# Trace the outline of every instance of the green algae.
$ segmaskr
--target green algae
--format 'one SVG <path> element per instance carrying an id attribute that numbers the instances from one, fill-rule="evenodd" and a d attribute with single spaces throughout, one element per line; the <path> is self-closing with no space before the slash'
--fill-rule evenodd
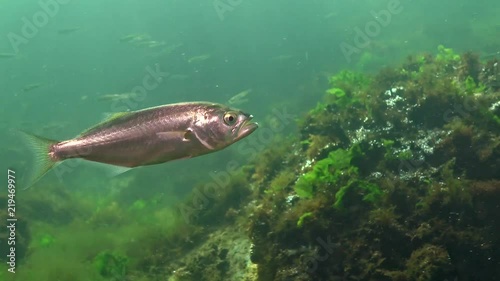
<path id="1" fill-rule="evenodd" d="M 486 86 L 485 85 L 481 83 L 477 83 L 471 76 L 467 76 L 467 77 L 464 82 L 464 86 L 465 88 L 464 90 L 465 94 L 469 94 L 481 93 L 485 91 L 486 90 Z"/>
<path id="2" fill-rule="evenodd" d="M 136 211 L 140 211 L 144 210 L 147 206 L 146 200 L 140 199 L 136 201 L 130 206 L 129 211 L 136 212 Z"/>
<path id="3" fill-rule="evenodd" d="M 119 254 L 108 252 L 110 251 L 103 251 L 96 256 L 93 260 L 93 264 L 96 269 L 100 275 L 111 280 L 122 280 L 126 277 L 128 258 Z"/>
<path id="4" fill-rule="evenodd" d="M 442 63 L 446 63 L 459 62 L 460 60 L 460 55 L 455 52 L 452 48 L 447 48 L 443 45 L 439 45 L 437 49 L 438 49 L 438 52 L 436 56 L 436 61 Z"/>
<path id="5" fill-rule="evenodd" d="M 46 233 L 44 234 L 42 234 L 38 239 L 38 245 L 41 247 L 45 247 L 43 248 L 49 247 L 56 242 L 56 241 L 55 237 L 50 234 Z"/>
<path id="6" fill-rule="evenodd" d="M 347 185 L 343 186 L 339 189 L 335 195 L 335 201 L 333 206 L 340 209 L 345 207 L 344 199 L 348 193 L 353 192 L 357 189 L 362 195 L 363 193 L 362 200 L 368 202 L 372 203 L 376 203 L 382 193 L 379 187 L 375 184 L 366 181 L 352 180 Z"/>
<path id="7" fill-rule="evenodd" d="M 320 160 L 315 163 L 312 170 L 302 175 L 297 181 L 294 187 L 295 191 L 299 197 L 309 199 L 314 197 L 314 191 L 321 187 L 330 186 L 333 190 L 337 190 L 335 193 L 335 201 L 333 205 L 336 208 L 342 208 L 345 195 L 355 189 L 365 193 L 363 200 L 370 202 L 374 202 L 379 196 L 381 192 L 377 185 L 369 182 L 355 179 L 359 174 L 358 168 L 351 163 L 354 157 L 362 157 L 363 153 L 359 146 L 353 146 L 350 150 L 338 149 L 329 153 L 328 157 Z M 338 188 L 339 180 L 346 177 L 351 179 L 346 184 Z"/>
<path id="8" fill-rule="evenodd" d="M 313 213 L 311 212 L 308 212 L 304 213 L 304 214 L 300 216 L 299 220 L 297 222 L 297 227 L 299 227 L 299 228 L 303 226 L 304 225 L 304 221 L 308 218 L 312 217 L 313 215 Z"/>
<path id="9" fill-rule="evenodd" d="M 341 149 L 340 149 L 330 152 L 327 158 L 320 160 L 314 164 L 313 169 L 300 177 L 297 181 L 294 187 L 295 190 L 300 197 L 307 198 L 312 198 L 314 194 L 314 187 L 319 185 L 328 184 L 335 184 L 341 176 L 343 172 L 347 172 L 349 174 L 353 174 L 357 173 L 356 168 L 352 166 L 349 170 L 352 157 L 352 152 Z"/>

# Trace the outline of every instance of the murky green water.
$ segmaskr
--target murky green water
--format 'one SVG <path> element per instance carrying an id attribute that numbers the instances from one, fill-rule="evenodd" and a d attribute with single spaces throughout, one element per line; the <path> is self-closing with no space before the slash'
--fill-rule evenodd
<path id="1" fill-rule="evenodd" d="M 488 109 L 498 101 L 497 67 L 485 63 L 500 56 L 500 1 L 370 1 L 262 1 L 236 0 L 182 1 L 178 0 L 120 1 L 50 0 L 32 1 L 0 0 L 0 125 L 3 132 L 0 152 L 6 183 L 0 192 L 2 224 L 10 225 L 9 218 L 17 218 L 15 237 L 9 241 L 10 232 L 1 233 L 0 280 L 366 280 L 409 280 L 470 279 L 459 264 L 483 264 L 490 274 L 476 280 L 497 280 L 499 275 L 494 247 L 500 241 L 493 235 L 470 238 L 485 248 L 464 245 L 463 251 L 491 251 L 466 255 L 424 231 L 439 219 L 417 217 L 418 210 L 396 211 L 397 216 L 384 218 L 421 224 L 411 241 L 396 237 L 393 243 L 412 244 L 395 255 L 410 264 L 434 251 L 440 259 L 431 274 L 396 275 L 405 263 L 374 261 L 373 253 L 364 257 L 379 275 L 349 271 L 348 258 L 328 251 L 325 263 L 313 263 L 320 268 L 301 274 L 300 263 L 319 243 L 337 226 L 347 232 L 350 225 L 344 221 L 328 226 L 330 211 L 318 206 L 335 202 L 334 197 L 299 196 L 320 188 L 311 182 L 305 189 L 294 187 L 296 181 L 337 148 L 352 152 L 355 143 L 363 143 L 363 136 L 378 136 L 381 147 L 395 147 L 398 161 L 421 160 L 430 168 L 441 170 L 454 153 L 416 155 L 417 139 L 434 140 L 427 145 L 438 147 L 437 137 L 446 139 L 445 131 L 465 132 L 461 125 L 472 128 L 474 156 L 461 160 L 486 173 L 471 170 L 459 160 L 452 172 L 454 179 L 478 181 L 492 190 L 498 190 L 498 111 Z M 22 180 L 32 167 L 31 153 L 14 132 L 22 130 L 51 139 L 67 140 L 102 120 L 106 113 L 137 110 L 158 105 L 190 101 L 209 101 L 231 105 L 253 114 L 261 126 L 256 132 L 228 149 L 200 157 L 136 169 L 112 178 L 105 168 L 74 159 L 61 164 L 27 191 Z M 405 92 L 408 108 L 394 101 L 404 111 L 420 104 L 432 91 L 449 94 L 455 89 L 481 100 L 478 107 L 466 107 L 460 98 L 442 95 L 433 103 L 444 107 L 438 111 L 430 106 L 418 114 L 440 122 L 433 123 L 410 114 L 407 119 L 423 123 L 415 127 L 408 121 L 385 136 L 376 126 L 391 131 L 395 125 L 359 123 L 391 109 L 356 105 L 377 103 L 370 99 L 404 85 L 405 89 L 420 84 L 421 94 Z M 391 176 L 386 172 L 404 162 L 389 161 L 364 174 L 363 166 L 376 166 L 374 158 L 363 145 L 360 159 L 346 163 L 361 170 L 350 176 L 363 178 L 361 190 L 370 190 L 375 171 L 387 177 L 404 178 L 399 173 Z M 344 70 L 372 75 L 387 67 L 398 69 L 408 55 L 416 56 L 414 84 L 408 82 L 410 67 L 398 75 L 380 74 L 371 88 L 349 75 L 334 76 Z M 460 202 L 458 209 L 437 208 L 435 212 L 448 212 L 450 227 L 499 230 L 493 220 L 458 222 L 468 214 Z M 296 226 L 315 218 L 308 234 L 279 225 L 280 218 L 268 213 L 262 219 L 262 210 L 281 214 Z M 459 57 L 467 50 L 478 54 L 482 64 L 474 77 Z M 471 212 L 489 214 L 499 208 L 472 194 Z M 436 69 L 448 69 L 438 76 L 422 78 L 434 62 L 422 57 L 423 53 L 438 54 Z M 396 196 L 370 208 L 388 210 L 398 200 Z M 260 260 L 251 256 L 252 247 L 268 248 Z M 371 235 L 357 233 L 360 245 L 373 243 Z M 335 189 L 338 174 L 328 169 L 326 178 Z M 8 172 L 9 168 L 16 192 L 9 200 Z M 353 212 L 349 217 L 365 221 L 376 216 Z M 193 264 L 201 264 L 212 271 L 195 270 Z M 419 193 L 436 188 L 430 182 L 428 190 L 419 185 Z M 458 145 L 459 136 L 443 146 Z M 385 195 L 389 187 L 376 182 Z M 324 272 L 321 266 L 342 269 Z M 441 83 L 454 80 L 453 89 Z M 360 251 L 351 245 L 342 251 Z M 446 182 L 445 175 L 431 180 Z M 283 233 L 280 241 L 271 233 Z M 452 262 L 442 265 L 448 254 Z M 492 72 L 476 74 L 488 67 Z M 325 110 L 318 103 L 331 104 Z M 8 263 L 15 251 L 15 263 Z M 469 233 L 461 232 L 460 242 Z M 453 121 L 457 115 L 464 124 Z M 261 264 L 277 268 L 274 272 Z M 268 257 L 277 257 L 275 265 Z"/>

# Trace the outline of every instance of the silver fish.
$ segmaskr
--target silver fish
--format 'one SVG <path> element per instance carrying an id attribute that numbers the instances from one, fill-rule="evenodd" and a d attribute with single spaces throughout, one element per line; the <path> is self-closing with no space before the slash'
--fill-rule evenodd
<path id="1" fill-rule="evenodd" d="M 139 95 L 136 93 L 132 92 L 128 92 L 126 93 L 114 94 L 110 94 L 102 95 L 97 98 L 97 100 L 102 101 L 117 101 L 131 99 L 135 98 Z"/>
<path id="2" fill-rule="evenodd" d="M 205 102 L 188 102 L 159 106 L 131 112 L 117 113 L 107 120 L 91 128 L 72 139 L 64 141 L 51 140 L 25 133 L 29 144 L 36 153 L 36 165 L 30 181 L 30 186 L 49 171 L 55 164 L 68 159 L 77 158 L 129 168 L 157 164 L 173 160 L 198 156 L 220 150 L 248 136 L 258 128 L 258 124 L 251 121 L 253 116 L 238 110 L 220 104 Z"/>
<path id="3" fill-rule="evenodd" d="M 188 59 L 188 63 L 197 63 L 202 62 L 212 57 L 211 56 L 210 54 L 205 54 L 203 55 L 195 56 Z"/>
<path id="4" fill-rule="evenodd" d="M 68 27 L 70 28 L 65 28 L 57 30 L 57 34 L 62 35 L 64 35 L 72 33 L 80 30 L 82 28 L 80 27 Z"/>
<path id="5" fill-rule="evenodd" d="M 247 89 L 235 95 L 228 100 L 228 104 L 235 106 L 236 105 L 240 105 L 244 103 L 248 102 L 249 99 L 247 98 L 248 94 L 252 92 L 252 89 Z"/>
<path id="6" fill-rule="evenodd" d="M 6 59 L 13 58 L 17 57 L 17 54 L 13 53 L 0 53 L 0 58 L 4 58 Z"/>

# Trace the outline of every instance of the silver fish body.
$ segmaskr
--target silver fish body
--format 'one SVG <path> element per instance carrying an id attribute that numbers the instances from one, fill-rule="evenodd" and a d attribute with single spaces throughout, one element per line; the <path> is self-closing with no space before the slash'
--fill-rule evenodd
<path id="1" fill-rule="evenodd" d="M 127 112 L 115 114 L 110 119 L 91 128 L 75 138 L 61 142 L 49 140 L 33 136 L 28 137 L 32 146 L 38 151 L 46 151 L 46 155 L 38 156 L 39 161 L 34 178 L 34 182 L 48 171 L 55 163 L 72 158 L 81 158 L 92 161 L 126 167 L 135 167 L 162 163 L 173 160 L 193 157 L 217 151 L 226 147 L 249 135 L 257 129 L 257 123 L 251 121 L 253 116 L 243 112 L 220 104 L 205 102 L 191 102 L 159 106 L 132 112 Z"/>

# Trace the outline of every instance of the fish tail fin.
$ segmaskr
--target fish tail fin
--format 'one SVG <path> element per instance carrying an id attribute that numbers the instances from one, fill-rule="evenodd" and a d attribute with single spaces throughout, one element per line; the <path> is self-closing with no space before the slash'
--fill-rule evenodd
<path id="1" fill-rule="evenodd" d="M 21 135 L 22 135 L 24 140 L 30 148 L 32 152 L 33 156 L 33 164 L 31 168 L 31 173 L 28 178 L 27 184 L 25 189 L 27 189 L 39 180 L 60 161 L 52 159 L 50 155 L 52 145 L 58 143 L 59 141 L 48 139 L 38 136 L 22 131 L 20 131 Z"/>

